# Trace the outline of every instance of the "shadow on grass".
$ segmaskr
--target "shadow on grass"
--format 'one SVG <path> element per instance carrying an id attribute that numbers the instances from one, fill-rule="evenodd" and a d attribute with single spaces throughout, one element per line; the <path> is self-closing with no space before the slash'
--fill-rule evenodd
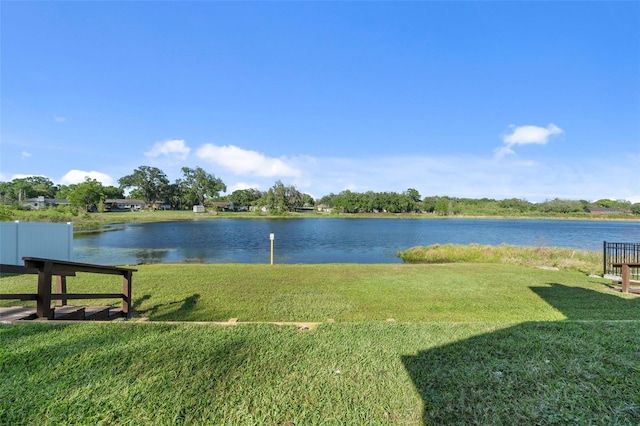
<path id="1" fill-rule="evenodd" d="M 638 369 L 640 338 L 636 325 L 624 320 L 640 320 L 640 299 L 627 299 L 614 294 L 609 295 L 594 291 L 553 283 L 548 287 L 531 287 L 534 292 L 565 315 L 569 320 L 556 322 L 529 322 L 403 357 L 402 361 L 423 401 L 423 424 L 640 424 L 640 376 Z"/>
<path id="2" fill-rule="evenodd" d="M 141 314 L 143 314 L 153 320 L 162 321 L 181 320 L 188 317 L 188 314 L 195 310 L 197 302 L 201 296 L 197 293 L 196 293 L 181 300 L 158 304 L 145 308 L 137 307 L 145 301 L 151 299 L 151 296 L 146 295 L 134 302 L 134 308 Z"/>
<path id="3" fill-rule="evenodd" d="M 135 310 L 140 307 L 141 304 L 150 299 L 151 299 L 152 296 L 150 294 L 146 294 L 142 296 L 133 300 L 132 307 Z"/>
<path id="4" fill-rule="evenodd" d="M 587 289 L 567 286 L 557 283 L 549 283 L 549 286 L 539 287 L 531 287 L 532 291 L 560 312 L 570 320 L 640 320 L 640 298 L 634 296 L 630 299 L 622 297 L 612 290 L 610 295 Z"/>

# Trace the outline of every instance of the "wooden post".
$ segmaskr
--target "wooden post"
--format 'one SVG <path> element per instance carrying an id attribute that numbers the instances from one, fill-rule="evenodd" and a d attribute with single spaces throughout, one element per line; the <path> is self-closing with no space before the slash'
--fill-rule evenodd
<path id="1" fill-rule="evenodd" d="M 123 275 L 123 303 L 122 307 L 123 309 L 123 313 L 126 318 L 129 318 L 131 311 L 131 303 L 132 283 L 132 279 L 133 271 L 126 271 Z"/>
<path id="2" fill-rule="evenodd" d="M 629 293 L 630 283 L 630 268 L 629 264 L 626 264 L 626 263 L 621 265 L 622 271 L 622 293 Z"/>
<path id="3" fill-rule="evenodd" d="M 59 275 L 57 276 L 56 277 L 56 287 L 57 293 L 63 294 L 63 295 L 67 293 L 66 276 L 64 275 Z M 67 304 L 67 299 L 68 298 L 64 297 L 62 298 L 56 302 L 56 306 L 66 306 Z"/>
<path id="4" fill-rule="evenodd" d="M 51 308 L 51 302 L 52 270 L 52 262 L 44 262 L 38 273 L 38 284 L 37 311 L 37 317 L 42 318 L 53 319 L 53 311 Z"/>

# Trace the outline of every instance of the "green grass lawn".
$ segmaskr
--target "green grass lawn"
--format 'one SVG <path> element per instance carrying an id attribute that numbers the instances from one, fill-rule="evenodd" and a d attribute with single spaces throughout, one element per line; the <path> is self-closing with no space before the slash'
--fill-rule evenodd
<path id="1" fill-rule="evenodd" d="M 330 318 L 338 322 L 353 321 L 382 321 L 392 318 L 398 321 L 442 321 L 455 322 L 494 321 L 538 321 L 567 319 L 567 314 L 556 306 L 575 305 L 572 309 L 592 311 L 588 320 L 622 314 L 640 319 L 630 304 L 619 303 L 625 296 L 614 295 L 601 279 L 587 277 L 584 273 L 548 270 L 501 264 L 459 264 L 419 265 L 399 264 L 371 265 L 345 264 L 304 265 L 216 265 L 156 264 L 138 266 L 133 279 L 133 305 L 137 314 L 150 320 L 177 321 L 225 321 L 233 317 L 243 321 L 325 321 Z M 122 291 L 119 277 L 80 273 L 77 277 L 68 277 L 68 291 L 81 293 Z M 2 291 L 8 293 L 35 292 L 36 276 L 2 277 Z M 602 309 L 601 294 L 615 306 L 614 314 Z M 540 295 L 552 295 L 553 303 Z M 105 302 L 97 300 L 87 303 L 100 304 Z M 4 306 L 13 303 L 3 300 Z"/>
<path id="2" fill-rule="evenodd" d="M 640 299 L 613 291 L 606 281 L 574 271 L 551 271 L 511 264 L 447 264 L 345 265 L 144 265 L 133 275 L 134 307 L 143 322 L 44 324 L 40 323 L 0 326 L 0 424 L 236 424 L 240 425 L 389 424 L 640 424 Z M 118 291 L 119 278 L 81 274 L 69 280 L 69 292 Z M 35 291 L 35 276 L 0 277 L 0 291 L 8 293 Z M 252 321 L 315 321 L 323 323 L 311 331 L 269 324 L 241 324 Z M 239 317 L 236 327 L 189 323 L 199 321 L 223 321 Z"/>

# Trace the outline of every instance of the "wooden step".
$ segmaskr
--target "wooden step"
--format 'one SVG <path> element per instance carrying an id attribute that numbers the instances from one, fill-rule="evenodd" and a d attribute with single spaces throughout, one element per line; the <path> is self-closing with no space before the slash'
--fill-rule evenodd
<path id="1" fill-rule="evenodd" d="M 102 321 L 108 321 L 110 318 L 110 306 L 85 306 L 85 320 Z"/>
<path id="2" fill-rule="evenodd" d="M 85 306 L 57 306 L 54 310 L 54 320 L 85 320 Z"/>
<path id="3" fill-rule="evenodd" d="M 37 318 L 36 309 L 35 307 L 31 308 L 25 307 L 2 307 L 0 310 L 0 323 L 11 323 L 15 321 L 24 320 L 32 320 Z"/>
<path id="4" fill-rule="evenodd" d="M 84 320 L 97 321 L 106 321 L 122 319 L 126 317 L 121 308 L 117 308 L 109 306 L 57 306 L 53 309 L 55 320 L 73 320 L 80 321 Z M 38 319 L 35 307 L 0 307 L 0 323 L 10 324 L 16 321 L 27 320 L 34 320 Z"/>
<path id="5" fill-rule="evenodd" d="M 114 308 L 112 307 L 109 312 L 109 320 L 111 320 L 123 318 L 125 317 L 125 315 L 122 310 L 122 308 Z"/>

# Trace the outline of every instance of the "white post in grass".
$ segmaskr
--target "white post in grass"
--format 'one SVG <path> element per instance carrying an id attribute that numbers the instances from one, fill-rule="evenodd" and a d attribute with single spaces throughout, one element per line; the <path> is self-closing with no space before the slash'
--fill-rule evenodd
<path id="1" fill-rule="evenodd" d="M 270 264 L 273 265 L 274 261 L 274 241 L 275 237 L 274 233 L 270 233 L 270 237 L 271 253 L 271 260 Z"/>

